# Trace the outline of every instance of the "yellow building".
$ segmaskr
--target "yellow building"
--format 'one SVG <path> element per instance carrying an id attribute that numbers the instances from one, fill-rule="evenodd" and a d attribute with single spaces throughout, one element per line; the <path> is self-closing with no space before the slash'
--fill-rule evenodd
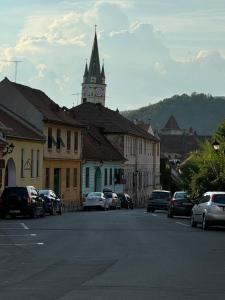
<path id="1" fill-rule="evenodd" d="M 6 141 L 7 143 L 3 151 L 3 157 L 5 161 L 5 168 L 2 169 L 1 180 L 1 192 L 5 186 L 24 186 L 31 185 L 41 189 L 43 180 L 42 176 L 43 160 L 43 145 L 45 141 L 45 137 L 39 133 L 22 119 L 13 113 L 6 110 L 0 107 L 0 118 L 4 125 L 8 127 L 6 134 Z"/>
<path id="2" fill-rule="evenodd" d="M 73 126 L 66 125 L 66 124 L 46 122 L 44 125 L 44 133 L 47 138 L 44 148 L 44 153 L 43 184 L 44 188 L 48 188 L 52 189 L 61 196 L 67 209 L 77 209 L 80 205 L 80 187 L 81 145 L 81 129 Z"/>
<path id="3" fill-rule="evenodd" d="M 81 198 L 80 183 L 81 147 L 81 132 L 84 126 L 77 122 L 75 118 L 71 117 L 67 107 L 61 107 L 49 98 L 46 94 L 39 90 L 26 86 L 12 82 L 6 78 L 0 82 L 0 105 L 3 105 L 8 111 L 12 111 L 38 131 L 41 135 L 45 136 L 46 140 L 42 151 L 39 149 L 40 158 L 43 150 L 43 163 L 42 174 L 38 175 L 43 176 L 42 185 L 38 178 L 35 186 L 40 185 L 44 189 L 51 189 L 61 196 L 64 201 L 65 207 L 69 209 L 75 209 L 79 207 Z M 11 155 L 17 155 L 15 158 L 20 165 L 21 154 L 17 144 L 17 150 L 16 147 Z M 34 156 L 33 161 L 35 161 L 38 149 L 32 146 L 24 153 L 28 153 L 34 150 L 33 154 Z M 30 170 L 26 168 L 25 174 L 29 174 Z M 26 159 L 33 159 L 28 155 Z"/>

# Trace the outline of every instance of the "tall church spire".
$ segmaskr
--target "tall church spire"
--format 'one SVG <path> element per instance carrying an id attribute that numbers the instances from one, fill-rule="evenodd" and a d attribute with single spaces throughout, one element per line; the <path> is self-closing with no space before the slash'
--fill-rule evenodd
<path id="1" fill-rule="evenodd" d="M 95 33 L 94 39 L 91 56 L 89 67 L 89 78 L 92 82 L 94 78 L 96 83 L 100 81 L 101 80 L 100 67 L 99 55 L 98 48 L 97 35 L 95 30 Z"/>
<path id="2" fill-rule="evenodd" d="M 86 102 L 99 103 L 105 106 L 105 91 L 106 89 L 105 78 L 104 63 L 101 68 L 100 64 L 98 46 L 97 36 L 96 29 L 96 25 L 95 27 L 95 32 L 90 61 L 89 66 L 89 68 L 86 61 L 86 64 L 83 78 L 82 89 L 82 97 L 81 101 L 82 103 Z"/>

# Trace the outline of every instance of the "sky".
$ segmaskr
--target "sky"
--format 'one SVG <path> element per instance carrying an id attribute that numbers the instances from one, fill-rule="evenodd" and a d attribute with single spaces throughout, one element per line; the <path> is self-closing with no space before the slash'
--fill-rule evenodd
<path id="1" fill-rule="evenodd" d="M 0 0 L 0 80 L 7 76 L 11 81 L 15 81 L 15 70 L 16 64 L 8 61 L 20 60 L 17 66 L 17 82 L 43 91 L 53 100 L 62 106 L 71 107 L 80 103 L 81 86 L 86 59 L 89 63 L 94 36 L 95 24 L 97 25 L 97 30 L 100 61 L 104 61 L 107 88 L 106 93 L 106 106 L 112 109 L 126 110 L 134 109 L 152 104 L 175 94 L 201 92 L 215 96 L 225 96 L 225 0 L 98 0 Z"/>

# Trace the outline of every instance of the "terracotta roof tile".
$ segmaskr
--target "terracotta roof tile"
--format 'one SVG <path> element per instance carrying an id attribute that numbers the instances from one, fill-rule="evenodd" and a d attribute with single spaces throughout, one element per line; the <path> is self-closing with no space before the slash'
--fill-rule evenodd
<path id="1" fill-rule="evenodd" d="M 24 124 L 24 120 L 23 123 L 18 120 L 18 115 L 16 120 L 15 118 L 14 118 L 1 109 L 0 110 L 0 118 L 1 122 L 3 122 L 5 126 L 13 130 L 7 131 L 6 135 L 9 137 L 21 138 L 35 140 L 40 140 L 44 141 L 46 139 L 45 138 L 42 134 L 38 134 L 34 129 L 33 131 L 30 127 L 26 127 Z"/>
<path id="2" fill-rule="evenodd" d="M 105 134 L 102 134 L 100 129 L 93 126 L 89 126 L 83 138 L 83 153 L 84 159 L 88 160 L 92 160 L 115 161 L 124 161 L 125 159 L 112 145 L 104 135 Z"/>
<path id="3" fill-rule="evenodd" d="M 45 121 L 60 123 L 67 125 L 72 125 L 78 127 L 83 127 L 83 125 L 79 122 L 73 119 L 70 115 L 68 109 L 64 109 L 62 108 L 52 100 L 43 92 L 37 89 L 34 89 L 30 87 L 22 85 L 17 83 L 11 82 L 22 95 L 31 103 L 43 114 L 44 120 Z"/>
<path id="4" fill-rule="evenodd" d="M 167 122 L 163 128 L 162 131 L 175 130 L 181 130 L 180 127 L 179 127 L 177 122 L 174 116 L 172 115 Z"/>
<path id="5" fill-rule="evenodd" d="M 84 103 L 71 109 L 70 110 L 72 116 L 77 120 L 83 123 L 88 124 L 93 124 L 94 126 L 104 128 L 104 133 L 113 133 L 130 134 L 148 139 L 158 141 L 158 139 L 141 128 L 136 125 L 132 122 L 124 117 L 118 112 L 116 112 L 105 107 L 100 104 L 96 104 L 88 102 Z"/>

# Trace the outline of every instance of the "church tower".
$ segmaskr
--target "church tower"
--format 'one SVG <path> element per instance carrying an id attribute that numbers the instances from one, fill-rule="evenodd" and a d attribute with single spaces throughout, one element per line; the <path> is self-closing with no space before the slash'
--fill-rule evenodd
<path id="1" fill-rule="evenodd" d="M 96 33 L 96 29 L 94 39 L 89 67 L 88 66 L 87 61 L 86 64 L 85 69 L 83 77 L 81 102 L 82 103 L 86 102 L 99 103 L 105 106 L 105 93 L 106 89 L 105 78 L 104 66 L 103 64 L 101 69 L 100 65 L 98 47 L 97 37 Z"/>

